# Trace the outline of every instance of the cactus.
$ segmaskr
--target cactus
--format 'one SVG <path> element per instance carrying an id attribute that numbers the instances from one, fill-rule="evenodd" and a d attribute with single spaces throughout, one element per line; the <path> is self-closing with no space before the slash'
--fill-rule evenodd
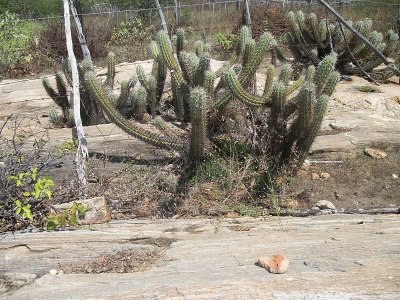
<path id="1" fill-rule="evenodd" d="M 333 53 L 323 58 L 317 67 L 311 66 L 293 82 L 293 67 L 288 64 L 283 65 L 276 80 L 273 66 L 267 66 L 264 90 L 258 94 L 249 93 L 250 85 L 265 55 L 277 45 L 270 33 L 264 33 L 256 44 L 249 36 L 247 28 L 242 27 L 241 36 L 234 50 L 233 59 L 224 63 L 222 68 L 215 72 L 211 71 L 209 54 L 203 42 L 196 42 L 196 53 L 190 53 L 184 50 L 184 30 L 177 30 L 175 54 L 171 48 L 168 36 L 162 32 L 158 33 L 158 41 L 151 43 L 150 47 L 154 60 L 152 75 L 147 75 L 141 67 L 136 67 L 137 79 L 140 83 L 140 87 L 135 87 L 136 77 L 122 82 L 121 92 L 114 105 L 106 87 L 99 84 L 93 72 L 85 72 L 85 82 L 91 96 L 113 122 L 126 132 L 145 142 L 161 148 L 178 150 L 183 154 L 187 153 L 189 162 L 197 162 L 189 166 L 196 166 L 199 161 L 206 158 L 210 149 L 220 150 L 221 141 L 239 142 L 245 145 L 245 155 L 271 155 L 266 160 L 271 162 L 271 170 L 277 170 L 289 162 L 300 162 L 307 154 L 317 134 L 326 110 L 327 102 L 339 79 L 339 74 L 334 71 L 337 55 Z M 170 72 L 172 96 L 164 101 L 157 97 L 158 69 L 162 64 Z M 244 119 L 255 128 L 250 135 L 248 128 L 232 131 L 225 123 L 227 119 L 231 123 Z M 153 115 L 151 121 L 160 133 L 150 132 L 138 124 L 148 118 L 142 118 L 147 112 Z M 186 130 L 179 138 L 165 123 L 168 119 L 182 122 L 176 125 Z M 306 17 L 300 13 L 293 17 L 300 31 L 309 26 Z M 118 110 L 125 105 L 132 108 L 136 120 L 128 121 L 129 114 L 122 115 Z M 241 101 L 240 106 L 235 103 L 229 105 L 231 101 Z M 315 29 L 323 36 L 319 27 L 315 24 Z M 172 104 L 175 114 L 171 113 L 169 104 Z M 245 117 L 247 109 L 252 118 Z M 247 147 L 248 140 L 253 142 Z"/>
<path id="2" fill-rule="evenodd" d="M 109 87 L 111 89 L 113 89 L 114 85 L 115 73 L 115 68 L 116 58 L 115 53 L 111 52 L 108 55 L 108 64 L 107 77 L 105 83 L 105 85 Z"/>
<path id="3" fill-rule="evenodd" d="M 191 91 L 190 96 L 190 101 L 191 125 L 190 149 L 190 153 L 189 153 L 191 161 L 196 161 L 203 157 L 205 152 L 206 136 L 206 101 L 207 97 L 206 93 L 204 89 L 200 87 L 196 87 Z"/>
<path id="4" fill-rule="evenodd" d="M 301 11 L 296 13 L 291 12 L 287 15 L 291 31 L 286 34 L 287 41 L 291 52 L 296 61 L 300 63 L 318 65 L 324 57 L 333 51 L 338 55 L 335 68 L 345 75 L 353 75 L 364 76 L 365 72 L 372 76 L 380 73 L 374 70 L 382 63 L 382 59 L 376 55 L 373 51 L 348 29 L 344 29 L 344 36 L 340 27 L 340 23 L 328 24 L 326 20 L 321 20 L 318 26 L 317 16 L 313 13 L 305 17 Z M 366 19 L 357 22 L 353 24 L 353 28 L 366 37 L 378 49 L 387 57 L 393 55 L 399 40 L 398 36 L 394 31 L 390 30 L 384 35 L 381 33 L 372 30 L 373 24 L 370 19 Z M 283 56 L 279 50 L 276 51 L 279 52 L 278 58 L 283 62 L 288 62 L 289 60 Z M 383 81 L 386 76 L 382 76 Z M 331 44 L 330 37 L 333 39 Z M 380 76 L 375 76 L 379 79 Z"/>
<path id="5" fill-rule="evenodd" d="M 114 107 L 109 98 L 107 94 L 98 82 L 96 76 L 93 72 L 87 72 L 85 75 L 85 80 L 92 96 L 101 106 L 111 120 L 123 130 L 129 134 L 145 142 L 153 145 L 159 147 L 169 149 L 178 149 L 182 147 L 182 145 L 179 141 L 153 133 L 127 121 Z M 141 93 L 138 93 L 138 100 L 147 98 L 142 96 L 145 94 L 145 89 L 141 87 Z"/>

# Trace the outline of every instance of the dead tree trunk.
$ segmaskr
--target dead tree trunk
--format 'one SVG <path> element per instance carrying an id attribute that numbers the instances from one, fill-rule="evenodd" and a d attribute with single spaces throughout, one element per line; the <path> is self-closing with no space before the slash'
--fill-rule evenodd
<path id="1" fill-rule="evenodd" d="M 174 13 L 176 26 L 180 25 L 179 24 L 179 10 L 178 1 L 176 0 L 174 0 Z"/>
<path id="2" fill-rule="evenodd" d="M 163 28 L 163 29 L 168 35 L 168 30 L 164 16 L 163 12 L 160 5 L 159 0 L 154 0 L 157 8 L 158 10 L 159 16 L 161 20 L 161 24 Z"/>
<path id="3" fill-rule="evenodd" d="M 63 0 L 64 9 L 64 13 L 65 31 L 68 54 L 72 72 L 73 104 L 74 115 L 78 138 L 78 148 L 76 156 L 76 162 L 77 172 L 79 184 L 79 197 L 83 199 L 86 195 L 86 186 L 87 184 L 85 168 L 85 163 L 88 157 L 87 141 L 84 134 L 80 112 L 80 102 L 79 81 L 79 77 L 78 73 L 77 62 L 73 50 L 70 19 L 70 9 L 68 0 Z"/>
<path id="4" fill-rule="evenodd" d="M 73 0 L 69 0 L 69 4 L 73 18 L 74 18 L 74 22 L 78 37 L 79 42 L 81 47 L 84 59 L 90 61 L 92 68 L 93 64 L 91 56 L 86 40 L 83 30 L 81 22 L 78 16 L 76 8 Z"/>

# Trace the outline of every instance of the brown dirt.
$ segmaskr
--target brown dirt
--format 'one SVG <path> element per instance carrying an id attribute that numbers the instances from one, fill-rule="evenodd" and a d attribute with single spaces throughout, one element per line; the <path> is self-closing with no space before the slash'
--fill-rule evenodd
<path id="1" fill-rule="evenodd" d="M 284 190 L 282 197 L 282 206 L 293 209 L 310 208 L 319 200 L 326 200 L 330 201 L 338 208 L 394 207 L 400 206 L 400 179 L 395 177 L 399 175 L 400 167 L 400 148 L 395 149 L 384 149 L 388 155 L 385 159 L 377 159 L 369 157 L 363 153 L 363 149 L 359 149 L 358 154 L 354 157 L 350 157 L 338 158 L 344 163 L 322 164 L 313 164 L 307 168 L 301 170 L 296 177 L 290 179 Z M 324 172 L 330 174 L 329 178 L 320 178 L 313 181 L 311 173 L 320 175 Z M 324 160 L 324 157 L 320 156 L 315 158 L 311 157 L 310 160 Z"/>
<path id="2" fill-rule="evenodd" d="M 147 270 L 157 263 L 160 257 L 160 251 L 151 249 L 130 249 L 128 250 L 120 251 L 114 254 L 108 254 L 100 256 L 92 261 L 67 267 L 62 270 L 66 273 L 128 273 L 139 272 Z"/>

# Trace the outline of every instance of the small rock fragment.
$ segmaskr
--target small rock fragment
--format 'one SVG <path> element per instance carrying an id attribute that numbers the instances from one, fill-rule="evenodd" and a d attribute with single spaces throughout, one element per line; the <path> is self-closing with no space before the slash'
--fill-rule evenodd
<path id="1" fill-rule="evenodd" d="M 320 176 L 322 179 L 326 179 L 330 177 L 330 174 L 326 172 L 322 172 L 321 171 Z"/>
<path id="2" fill-rule="evenodd" d="M 304 178 L 308 176 L 308 172 L 306 170 L 300 169 L 297 173 L 297 174 L 299 177 L 303 177 Z"/>
<path id="3" fill-rule="evenodd" d="M 59 275 L 63 275 L 64 273 L 64 271 L 63 270 L 59 270 L 58 273 Z"/>
<path id="4" fill-rule="evenodd" d="M 239 218 L 239 214 L 236 212 L 228 212 L 226 216 L 228 218 Z"/>
<path id="5" fill-rule="evenodd" d="M 335 210 L 336 208 L 332 203 L 332 202 L 325 200 L 321 200 L 316 203 L 316 207 L 317 207 L 322 210 L 326 209 L 330 209 Z"/>
<path id="6" fill-rule="evenodd" d="M 0 169 L 6 168 L 5 167 L 5 163 L 4 162 L 0 162 Z"/>
<path id="7" fill-rule="evenodd" d="M 82 204 L 86 209 L 84 217 L 82 220 L 79 220 L 79 224 L 85 225 L 86 224 L 92 224 L 109 222 L 111 220 L 111 216 L 107 202 L 104 196 L 100 197 L 97 197 L 89 199 L 80 200 L 78 203 Z M 56 214 L 72 207 L 76 201 L 70 202 L 51 206 L 51 213 Z"/>
<path id="8" fill-rule="evenodd" d="M 392 174 L 392 178 L 394 179 L 398 179 L 399 177 L 400 176 L 396 174 Z"/>
<path id="9" fill-rule="evenodd" d="M 49 272 L 50 275 L 57 275 L 58 271 L 55 269 L 51 269 Z"/>
<path id="10" fill-rule="evenodd" d="M 320 175 L 316 173 L 311 173 L 311 178 L 312 180 L 316 180 L 320 179 Z"/>
<path id="11" fill-rule="evenodd" d="M 366 155 L 370 156 L 370 157 L 378 159 L 382 159 L 386 157 L 387 155 L 387 153 L 381 150 L 373 148 L 367 147 L 364 151 Z"/>
<path id="12" fill-rule="evenodd" d="M 270 257 L 263 257 L 259 258 L 257 264 L 262 267 L 264 268 L 271 273 L 276 274 L 283 274 L 287 272 L 289 264 L 289 260 L 283 255 L 282 254 L 278 254 Z"/>

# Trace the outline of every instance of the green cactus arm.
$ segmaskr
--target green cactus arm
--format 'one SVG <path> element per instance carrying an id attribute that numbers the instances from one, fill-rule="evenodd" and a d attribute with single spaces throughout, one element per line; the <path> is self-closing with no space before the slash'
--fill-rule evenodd
<path id="1" fill-rule="evenodd" d="M 185 51 L 181 51 L 179 54 L 178 59 L 179 57 L 179 61 L 183 75 L 183 76 L 185 80 L 188 84 L 193 85 L 193 78 L 194 70 L 189 61 L 189 53 L 188 53 Z"/>
<path id="2" fill-rule="evenodd" d="M 147 114 L 147 102 L 148 94 L 146 90 L 143 86 L 140 86 L 135 94 L 134 104 L 135 103 L 134 109 L 136 117 L 140 120 L 143 120 L 143 117 L 146 112 Z"/>
<path id="3" fill-rule="evenodd" d="M 290 64 L 286 64 L 282 65 L 279 76 L 279 81 L 283 82 L 286 85 L 288 85 L 293 73 L 293 69 Z"/>
<path id="4" fill-rule="evenodd" d="M 140 65 L 139 64 L 136 68 L 136 71 L 137 77 L 140 83 L 146 90 L 148 92 L 149 89 L 145 73 L 143 67 Z"/>
<path id="5" fill-rule="evenodd" d="M 276 45 L 276 42 L 272 35 L 268 32 L 264 32 L 260 38 L 259 42 L 257 43 L 250 60 L 242 70 L 239 76 L 239 81 L 243 86 L 247 86 L 255 74 L 258 68 L 261 63 L 263 58 L 267 52 L 269 50 Z"/>
<path id="6" fill-rule="evenodd" d="M 110 102 L 108 97 L 97 81 L 96 76 L 93 72 L 87 72 L 85 75 L 85 79 L 90 92 L 93 97 L 99 104 L 106 113 L 111 120 L 119 127 L 127 133 L 145 142 L 153 145 L 159 147 L 169 149 L 181 149 L 182 143 L 179 141 L 164 137 L 158 135 L 129 122 L 116 110 Z"/>
<path id="7" fill-rule="evenodd" d="M 177 41 L 176 42 L 176 52 L 178 56 L 183 50 L 184 52 L 185 40 L 185 32 L 183 28 L 178 28 L 176 32 Z"/>
<path id="8" fill-rule="evenodd" d="M 72 73 L 70 61 L 67 59 L 62 62 L 62 70 L 69 85 L 72 86 Z"/>
<path id="9" fill-rule="evenodd" d="M 245 67 L 250 60 L 252 56 L 255 49 L 256 43 L 254 39 L 250 38 L 247 42 L 245 46 L 245 49 L 243 55 L 242 66 Z"/>
<path id="10" fill-rule="evenodd" d="M 386 35 L 385 41 L 386 43 L 386 47 L 383 51 L 383 55 L 384 55 L 387 57 L 391 56 L 395 51 L 399 42 L 399 35 L 394 32 L 393 30 L 389 30 Z"/>
<path id="11" fill-rule="evenodd" d="M 340 80 L 340 74 L 337 72 L 333 72 L 329 77 L 323 90 L 322 93 L 330 97 L 333 93 L 335 89 L 336 86 Z"/>
<path id="12" fill-rule="evenodd" d="M 44 88 L 47 93 L 53 100 L 56 104 L 60 106 L 58 103 L 59 103 L 59 97 L 60 97 L 58 93 L 56 92 L 55 91 L 50 84 L 50 83 L 47 77 L 45 77 L 42 79 L 42 83 Z"/>
<path id="13" fill-rule="evenodd" d="M 112 89 L 113 89 L 114 85 L 115 72 L 116 56 L 114 52 L 110 52 L 108 55 L 108 66 L 107 75 L 105 83 L 105 85 Z"/>
<path id="14" fill-rule="evenodd" d="M 160 49 L 162 55 L 167 66 L 170 70 L 174 70 L 176 73 L 179 69 L 179 66 L 176 60 L 173 55 L 170 47 L 169 38 L 166 32 L 162 31 L 161 30 L 158 34 Z"/>
<path id="15" fill-rule="evenodd" d="M 311 65 L 306 69 L 305 76 L 305 81 L 311 83 L 314 81 L 315 72 L 316 70 L 315 66 Z"/>
<path id="16" fill-rule="evenodd" d="M 208 69 L 205 73 L 205 76 L 204 87 L 207 93 L 210 98 L 214 98 L 214 85 L 216 77 L 215 73 L 213 71 L 209 70 Z"/>
<path id="17" fill-rule="evenodd" d="M 296 61 L 300 61 L 303 59 L 303 55 L 299 48 L 299 46 L 294 37 L 292 34 L 293 33 L 288 32 L 285 36 L 289 49 L 293 56 L 295 60 Z"/>
<path id="18" fill-rule="evenodd" d="M 272 92 L 272 94 L 271 99 L 272 97 L 271 106 L 271 123 L 274 124 L 278 131 L 282 131 L 283 127 L 283 118 L 284 108 L 286 103 L 285 84 L 282 82 L 277 82 L 274 86 Z"/>
<path id="19" fill-rule="evenodd" d="M 318 101 L 317 109 L 315 109 L 313 118 L 309 125 L 307 130 L 305 130 L 305 136 L 300 140 L 298 146 L 297 144 L 299 159 L 299 164 L 301 165 L 309 151 L 317 135 L 322 123 L 328 104 L 329 100 L 329 96 L 323 94 Z"/>
<path id="20" fill-rule="evenodd" d="M 148 78 L 147 82 L 148 86 L 148 102 L 150 109 L 151 115 L 154 116 L 156 115 L 157 107 L 157 83 L 156 79 L 153 75 L 149 75 Z"/>
<path id="21" fill-rule="evenodd" d="M 55 76 L 56 84 L 59 96 L 65 96 L 63 97 L 67 98 L 67 94 L 68 96 L 66 85 L 64 81 L 63 76 L 61 72 L 57 72 L 57 73 Z M 67 100 L 66 105 L 66 107 L 70 108 L 69 102 Z"/>
<path id="22" fill-rule="evenodd" d="M 198 39 L 195 43 L 195 52 L 197 56 L 202 56 L 204 53 L 204 45 L 203 41 L 199 40 Z"/>
<path id="23" fill-rule="evenodd" d="M 314 78 L 314 82 L 316 86 L 316 89 L 317 97 L 321 94 L 326 83 L 328 79 L 328 78 L 334 70 L 336 62 L 337 56 L 335 52 L 333 52 L 330 54 L 323 58 L 323 59 L 317 68 L 316 71 Z"/>
<path id="24" fill-rule="evenodd" d="M 185 117 L 185 109 L 184 102 L 182 94 L 180 90 L 182 84 L 180 83 L 179 82 L 179 77 L 178 77 L 176 72 L 172 72 L 174 73 L 171 73 L 171 79 L 172 99 L 172 104 L 174 107 L 176 116 L 179 121 L 184 121 Z"/>
<path id="25" fill-rule="evenodd" d="M 272 90 L 274 74 L 275 74 L 275 69 L 273 66 L 269 66 L 267 69 L 266 74 L 266 78 L 263 93 L 262 97 L 264 102 L 266 102 L 269 97 L 270 97 Z"/>
<path id="26" fill-rule="evenodd" d="M 62 81 L 62 77 L 60 73 L 57 73 L 55 77 L 56 77 L 56 81 L 57 85 L 62 90 L 57 93 L 54 90 L 51 86 L 49 81 L 47 77 L 46 77 L 42 79 L 42 83 L 44 88 L 47 93 L 58 106 L 62 109 L 64 115 L 65 117 L 66 112 L 71 106 L 68 99 L 68 95 L 61 82 Z M 59 93 L 62 92 L 63 94 Z"/>
<path id="27" fill-rule="evenodd" d="M 202 56 L 201 56 L 197 67 L 194 74 L 193 78 L 193 82 L 194 86 L 202 86 L 204 85 L 205 77 L 205 72 L 210 69 L 210 60 L 208 57 Z"/>
<path id="28" fill-rule="evenodd" d="M 154 60 L 157 60 L 160 56 L 160 51 L 158 45 L 155 41 L 151 41 L 149 45 L 149 49 L 150 53 Z"/>
<path id="29" fill-rule="evenodd" d="M 304 14 L 302 11 L 298 11 L 296 14 L 296 18 L 300 31 L 301 29 L 302 36 L 304 40 L 307 44 L 314 44 L 318 43 L 316 41 L 313 37 L 311 33 L 308 29 L 306 25 L 306 19 Z"/>
<path id="30" fill-rule="evenodd" d="M 128 81 L 123 81 L 121 84 L 120 95 L 117 100 L 116 103 L 116 109 L 120 111 L 123 108 L 128 104 L 129 98 L 129 94 L 130 90 L 129 83 Z"/>
<path id="31" fill-rule="evenodd" d="M 205 90 L 201 87 L 197 87 L 192 90 L 190 94 L 190 103 L 191 125 L 190 151 L 190 157 L 191 161 L 196 161 L 200 159 L 204 156 L 205 151 L 206 137 L 206 127 L 207 129 L 206 115 L 207 103 L 206 105 L 207 96 Z"/>
<path id="32" fill-rule="evenodd" d="M 266 104 L 265 100 L 263 98 L 255 96 L 249 93 L 242 87 L 237 79 L 233 70 L 228 70 L 224 75 L 224 79 L 234 97 L 235 97 L 247 105 L 256 107 L 261 106 Z"/>
<path id="33" fill-rule="evenodd" d="M 314 93 L 314 89 L 313 84 L 306 84 L 300 91 L 298 97 L 299 114 L 298 119 L 298 132 L 303 133 L 307 130 L 312 120 L 313 112 Z"/>
<path id="34" fill-rule="evenodd" d="M 305 81 L 305 76 L 301 75 L 296 81 L 294 81 L 292 85 L 286 87 L 285 94 L 286 92 L 286 96 L 288 96 L 290 95 L 298 89 Z"/>
<path id="35" fill-rule="evenodd" d="M 317 44 L 321 45 L 323 41 L 322 37 L 320 33 L 320 30 L 318 22 L 317 17 L 314 13 L 311 13 L 309 16 L 309 21 L 311 29 L 311 31 L 315 40 Z M 324 27 L 326 28 L 325 25 Z"/>

